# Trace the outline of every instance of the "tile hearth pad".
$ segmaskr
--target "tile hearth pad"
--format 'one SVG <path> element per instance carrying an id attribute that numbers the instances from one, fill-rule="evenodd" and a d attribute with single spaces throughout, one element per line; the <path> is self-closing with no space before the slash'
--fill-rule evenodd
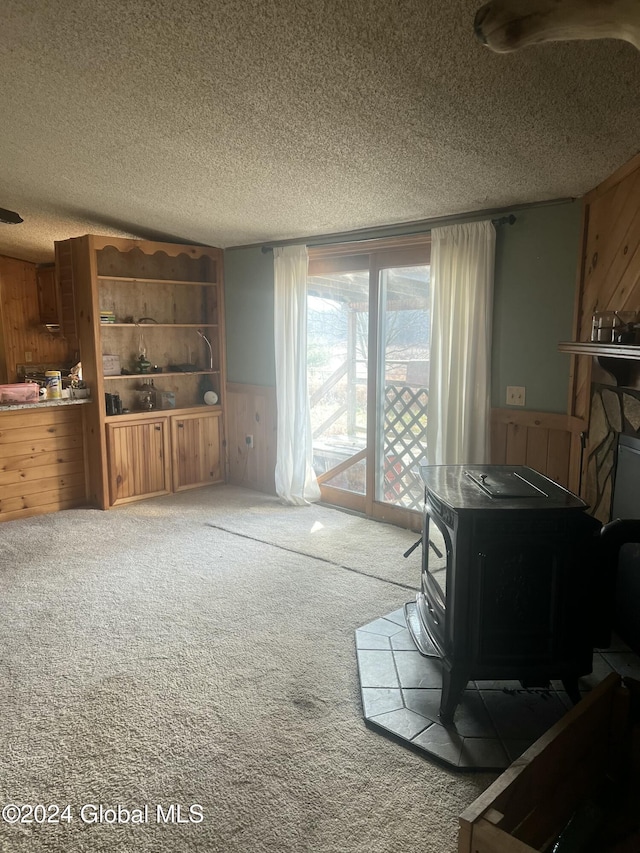
<path id="1" fill-rule="evenodd" d="M 504 770 L 573 706 L 559 682 L 552 682 L 549 689 L 524 689 L 519 681 L 470 681 L 455 714 L 453 724 L 442 725 L 438 716 L 441 695 L 442 667 L 437 659 L 424 657 L 417 649 L 407 628 L 404 611 L 400 608 L 367 624 L 356 631 L 356 649 L 364 718 L 367 726 L 458 770 Z M 581 692 L 587 692 L 612 671 L 640 678 L 640 659 L 617 639 L 609 649 L 594 653 L 593 673 L 580 681 Z"/>

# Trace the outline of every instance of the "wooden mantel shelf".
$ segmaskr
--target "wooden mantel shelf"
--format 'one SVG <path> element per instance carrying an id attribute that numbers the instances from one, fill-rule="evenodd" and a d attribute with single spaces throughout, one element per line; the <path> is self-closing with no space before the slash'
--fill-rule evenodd
<path id="1" fill-rule="evenodd" d="M 624 344 L 608 344 L 593 342 L 560 342 L 558 346 L 559 351 L 575 354 L 630 360 L 640 360 L 640 346 Z"/>
<path id="2" fill-rule="evenodd" d="M 587 355 L 595 357 L 595 362 L 601 370 L 591 374 L 592 381 L 640 390 L 640 346 L 620 344 L 609 344 L 593 342 L 562 342 L 558 344 L 558 349 L 563 352 L 579 355 Z"/>

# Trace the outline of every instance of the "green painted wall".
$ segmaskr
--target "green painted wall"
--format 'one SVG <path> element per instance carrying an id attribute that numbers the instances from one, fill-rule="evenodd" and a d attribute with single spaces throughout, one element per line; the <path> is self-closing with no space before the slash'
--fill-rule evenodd
<path id="1" fill-rule="evenodd" d="M 275 382 L 273 275 L 273 252 L 263 253 L 260 248 L 226 250 L 224 256 L 226 336 L 227 358 L 227 378 L 229 382 L 274 386 Z"/>
<path id="2" fill-rule="evenodd" d="M 557 343 L 571 337 L 576 268 L 578 257 L 581 206 L 579 201 L 520 210 L 515 225 L 498 226 L 497 232 L 493 343 L 492 402 L 493 407 L 504 407 L 507 385 L 525 385 L 527 409 L 558 412 L 566 412 L 568 388 L 569 356 L 557 352 Z M 228 382 L 264 385 L 275 385 L 275 366 L 273 336 L 273 257 L 271 252 L 263 253 L 260 248 L 225 250 L 225 288 Z M 382 232 L 378 228 L 373 237 L 401 235 L 402 229 L 396 225 Z"/>
<path id="3" fill-rule="evenodd" d="M 564 204 L 527 209 L 517 212 L 515 225 L 500 227 L 496 249 L 492 374 L 492 406 L 505 407 L 507 386 L 524 386 L 526 390 L 526 409 L 562 413 L 567 412 L 570 357 L 557 351 L 557 342 L 571 339 L 577 266 L 579 255 L 581 204 L 577 201 Z"/>

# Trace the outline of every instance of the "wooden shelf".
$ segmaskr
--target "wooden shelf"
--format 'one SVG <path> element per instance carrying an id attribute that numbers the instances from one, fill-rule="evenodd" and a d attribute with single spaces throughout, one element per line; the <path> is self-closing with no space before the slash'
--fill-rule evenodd
<path id="1" fill-rule="evenodd" d="M 98 282 L 106 281 L 118 283 L 135 283 L 155 285 L 158 284 L 181 285 L 212 286 L 217 286 L 219 282 L 209 281 L 175 280 L 161 279 L 151 279 L 127 277 L 108 275 L 96 275 Z"/>
<path id="2" fill-rule="evenodd" d="M 106 417 L 106 423 L 119 423 L 142 420 L 152 420 L 160 417 L 175 416 L 179 416 L 196 413 L 200 414 L 207 413 L 221 415 L 223 408 L 219 405 L 211 406 L 204 404 L 178 408 L 170 408 L 147 410 L 133 410 L 121 415 L 110 415 Z"/>
<path id="3" fill-rule="evenodd" d="M 640 389 L 640 346 L 619 344 L 608 344 L 593 342 L 562 342 L 558 344 L 559 351 L 579 355 L 587 355 L 595 358 L 595 363 L 599 366 L 592 375 L 592 380 L 604 384 L 611 384 L 623 388 Z"/>
<path id="4" fill-rule="evenodd" d="M 218 324 L 194 323 L 187 324 L 173 323 L 157 323 L 101 323 L 100 328 L 134 328 L 181 328 L 204 329 L 211 329 L 218 328 Z"/>
<path id="5" fill-rule="evenodd" d="M 226 474 L 224 309 L 223 252 L 216 248 L 87 235 L 67 241 L 76 291 L 76 312 L 84 321 L 78 331 L 84 381 L 94 390 L 94 404 L 83 408 L 88 465 L 87 482 L 88 502 L 103 509 L 154 495 L 225 481 Z M 160 409 L 142 410 L 144 386 L 153 384 Z M 109 394 L 118 396 L 127 415 L 106 415 Z M 116 375 L 104 375 L 104 353 L 119 359 Z M 138 373 L 140 352 L 161 372 Z M 204 396 L 210 390 L 219 397 L 217 406 L 206 406 Z M 100 322 L 103 311 L 107 319 L 118 322 Z M 164 408 L 173 402 L 176 408 Z"/>
<path id="6" fill-rule="evenodd" d="M 640 360 L 640 346 L 613 343 L 609 344 L 593 342 L 560 342 L 558 346 L 559 351 L 568 353 L 629 360 Z"/>
<path id="7" fill-rule="evenodd" d="M 103 381 L 118 380 L 147 379 L 161 378 L 165 377 L 176 376 L 213 375 L 219 374 L 220 370 L 215 370 L 205 369 L 207 370 L 163 372 L 161 373 L 153 372 L 141 374 L 129 374 L 107 375 L 103 376 Z"/>

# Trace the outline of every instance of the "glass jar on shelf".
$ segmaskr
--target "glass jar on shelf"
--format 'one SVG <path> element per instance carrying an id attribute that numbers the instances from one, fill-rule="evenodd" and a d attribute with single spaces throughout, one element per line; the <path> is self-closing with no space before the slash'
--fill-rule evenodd
<path id="1" fill-rule="evenodd" d="M 624 311 L 616 311 L 615 313 L 618 324 L 614 331 L 614 339 L 616 343 L 627 344 L 634 344 L 636 335 L 635 325 L 638 319 L 638 312 L 629 310 Z"/>
<path id="2" fill-rule="evenodd" d="M 615 311 L 605 311 L 603 312 L 597 312 L 593 314 L 592 334 L 591 338 L 592 342 L 605 343 L 612 343 L 615 339 L 615 332 L 616 328 L 619 324 Z"/>
<path id="3" fill-rule="evenodd" d="M 151 411 L 157 408 L 157 392 L 152 379 L 145 380 L 139 390 L 139 400 L 140 408 L 144 411 Z"/>

